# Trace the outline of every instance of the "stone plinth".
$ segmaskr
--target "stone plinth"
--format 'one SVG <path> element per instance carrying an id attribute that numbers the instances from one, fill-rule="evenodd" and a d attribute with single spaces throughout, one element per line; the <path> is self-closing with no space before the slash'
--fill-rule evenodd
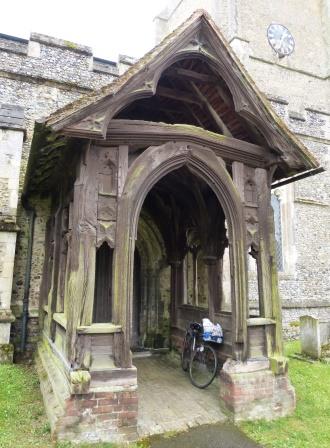
<path id="1" fill-rule="evenodd" d="M 250 361 L 243 363 L 227 359 L 220 374 L 220 399 L 222 407 L 231 414 L 234 421 L 262 419 L 270 420 L 291 414 L 295 408 L 295 392 L 289 380 L 286 372 L 277 375 L 270 369 L 269 360 L 255 361 Z M 283 372 L 282 368 L 277 370 Z"/>
<path id="2" fill-rule="evenodd" d="M 10 309 L 0 309 L 0 364 L 12 363 L 13 359 L 13 345 L 9 343 L 10 339 L 10 334 L 11 324 L 15 319 Z"/>

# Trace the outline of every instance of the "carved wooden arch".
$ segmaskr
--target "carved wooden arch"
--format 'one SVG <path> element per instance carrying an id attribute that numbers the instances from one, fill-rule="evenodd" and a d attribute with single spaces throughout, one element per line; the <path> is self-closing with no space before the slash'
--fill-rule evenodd
<path id="1" fill-rule="evenodd" d="M 254 101 L 252 92 L 247 84 L 243 87 L 242 82 L 237 75 L 233 77 L 233 69 L 228 60 L 222 53 L 223 49 L 216 51 L 206 43 L 204 48 L 200 47 L 196 49 L 184 47 L 179 49 L 174 53 L 170 53 L 160 62 L 155 63 L 156 67 L 148 69 L 140 83 L 131 86 L 130 83 L 114 98 L 106 112 L 101 112 L 102 120 L 102 134 L 106 135 L 106 130 L 112 118 L 134 101 L 149 98 L 155 95 L 159 81 L 164 72 L 174 64 L 183 60 L 193 58 L 199 59 L 205 62 L 215 71 L 215 75 L 223 79 L 232 96 L 236 114 L 237 113 L 248 120 L 252 124 L 261 127 L 266 139 L 274 137 L 268 134 L 269 130 L 265 124 L 263 119 L 257 115 L 257 109 L 252 105 Z M 132 78 L 132 85 L 134 83 Z"/>
<path id="2" fill-rule="evenodd" d="M 113 314 L 115 322 L 122 325 L 123 330 L 122 365 L 131 366 L 130 350 L 130 343 L 134 257 L 134 252 L 138 221 L 141 209 L 146 195 L 161 178 L 172 171 L 184 166 L 205 181 L 214 192 L 223 208 L 228 224 L 228 236 L 230 248 L 232 287 L 232 329 L 233 357 L 238 358 L 246 357 L 246 347 L 247 329 L 246 325 L 247 307 L 247 291 L 245 237 L 242 203 L 238 192 L 222 160 L 217 157 L 212 151 L 202 146 L 192 145 L 187 142 L 174 143 L 170 142 L 157 147 L 150 147 L 141 154 L 133 163 L 128 172 L 123 192 L 118 205 L 116 245 L 114 257 L 114 307 Z"/>

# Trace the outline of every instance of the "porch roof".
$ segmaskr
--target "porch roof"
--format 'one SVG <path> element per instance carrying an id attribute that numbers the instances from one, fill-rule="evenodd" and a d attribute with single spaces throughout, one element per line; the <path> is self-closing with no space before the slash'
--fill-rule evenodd
<path id="1" fill-rule="evenodd" d="M 263 136 L 265 151 L 277 155 L 280 168 L 275 177 L 276 180 L 290 177 L 306 171 L 318 168 L 319 164 L 315 157 L 276 114 L 268 100 L 259 90 L 210 16 L 204 10 L 198 10 L 180 26 L 118 78 L 100 89 L 87 94 L 55 112 L 41 124 L 37 124 L 26 179 L 25 192 L 31 191 L 30 184 L 37 181 L 33 174 L 42 171 L 41 159 L 47 160 L 48 175 L 61 157 L 59 153 L 69 144 L 75 145 L 73 137 L 83 138 L 106 139 L 111 119 L 131 101 L 142 98 L 149 98 L 155 96 L 160 75 L 169 67 L 174 55 L 182 54 L 206 58 L 221 66 L 223 79 L 232 83 L 229 89 L 233 97 L 234 111 L 238 118 L 238 126 L 234 121 L 234 127 L 238 127 L 237 136 L 231 133 L 230 123 L 224 126 L 224 131 L 228 130 L 230 136 L 244 139 L 248 142 L 252 143 L 245 128 L 247 123 Z M 228 109 L 224 111 L 228 114 Z M 222 121 L 220 116 L 220 126 Z"/>

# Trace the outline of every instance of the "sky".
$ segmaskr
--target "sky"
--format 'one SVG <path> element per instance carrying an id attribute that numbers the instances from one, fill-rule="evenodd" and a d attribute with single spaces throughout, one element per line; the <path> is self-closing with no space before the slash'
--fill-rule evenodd
<path id="1" fill-rule="evenodd" d="M 7 34 L 18 37 L 29 39 L 31 31 L 40 33 L 92 47 L 94 56 L 115 61 L 118 59 L 118 54 L 123 54 L 135 57 L 140 57 L 154 46 L 155 42 L 153 18 L 167 5 L 168 0 L 44 0 L 18 0 L 14 1 L 2 0 L 0 8 L 0 33 Z"/>

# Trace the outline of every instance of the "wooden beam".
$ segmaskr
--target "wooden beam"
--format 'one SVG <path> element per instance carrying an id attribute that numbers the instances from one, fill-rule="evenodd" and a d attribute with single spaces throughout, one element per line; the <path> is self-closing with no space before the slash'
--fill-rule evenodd
<path id="1" fill-rule="evenodd" d="M 171 76 L 179 76 L 189 80 L 206 83 L 209 83 L 213 84 L 217 82 L 218 80 L 216 76 L 206 74 L 197 72 L 195 71 L 182 68 L 173 68 L 166 73 L 166 75 Z"/>
<path id="2" fill-rule="evenodd" d="M 217 84 L 216 87 L 216 89 L 219 95 L 226 105 L 230 107 L 231 109 L 233 106 L 233 102 L 229 95 L 221 85 Z"/>
<path id="3" fill-rule="evenodd" d="M 164 87 L 158 87 L 157 90 L 156 94 L 163 97 L 173 99 L 179 101 L 181 101 L 192 104 L 196 104 L 200 106 L 202 106 L 202 101 L 195 97 L 195 95 L 174 89 L 172 89 Z"/>
<path id="4" fill-rule="evenodd" d="M 191 81 L 190 84 L 193 89 L 199 98 L 204 104 L 217 125 L 219 129 L 223 134 L 224 135 L 228 137 L 233 137 L 231 133 L 227 127 L 213 107 L 209 102 L 207 99 L 195 84 L 195 83 Z"/>
<path id="5" fill-rule="evenodd" d="M 243 162 L 251 166 L 264 166 L 271 161 L 277 160 L 277 157 L 262 147 L 254 144 L 221 135 L 190 125 L 170 124 L 158 123 L 136 120 L 131 120 L 114 119 L 110 123 L 107 135 L 108 142 L 104 142 L 105 145 L 113 144 L 150 145 L 160 145 L 169 140 L 180 141 L 187 141 L 206 146 L 213 150 L 218 155 L 228 161 L 235 161 Z"/>

